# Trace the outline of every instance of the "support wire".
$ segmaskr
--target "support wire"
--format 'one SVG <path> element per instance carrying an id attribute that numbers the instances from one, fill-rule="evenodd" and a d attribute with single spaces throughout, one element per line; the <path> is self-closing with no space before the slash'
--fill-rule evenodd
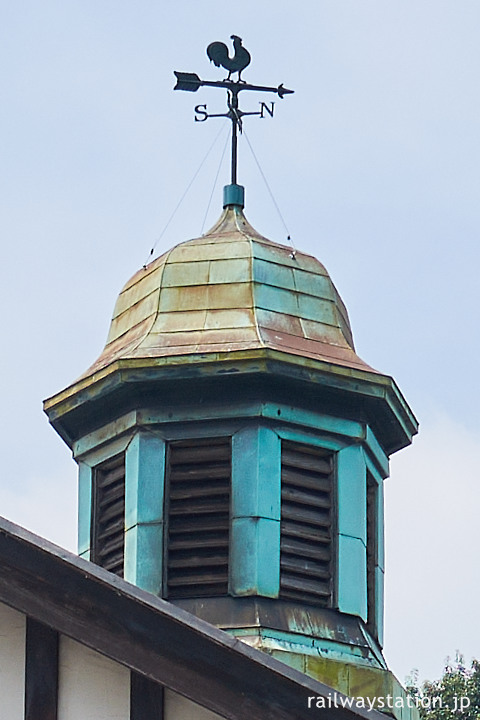
<path id="1" fill-rule="evenodd" d="M 220 160 L 215 177 L 211 192 L 205 213 L 202 225 L 201 231 L 201 235 L 205 234 L 204 233 L 204 229 L 210 207 L 218 179 L 221 168 L 227 147 L 229 138 L 229 132 L 227 134 Z"/>
<path id="2" fill-rule="evenodd" d="M 162 231 L 156 240 L 150 251 L 148 256 L 144 263 L 143 268 L 145 269 L 147 264 L 153 255 L 156 248 L 176 214 L 191 187 L 220 136 L 223 130 L 222 126 L 210 146 L 179 200 Z"/>
<path id="3" fill-rule="evenodd" d="M 294 260 L 296 253 L 296 249 L 291 239 L 291 235 L 278 205 L 257 157 L 250 141 L 246 131 L 243 127 L 243 133 L 256 164 L 265 184 L 269 194 L 284 227 L 286 232 L 288 241 L 292 247 L 292 257 Z"/>

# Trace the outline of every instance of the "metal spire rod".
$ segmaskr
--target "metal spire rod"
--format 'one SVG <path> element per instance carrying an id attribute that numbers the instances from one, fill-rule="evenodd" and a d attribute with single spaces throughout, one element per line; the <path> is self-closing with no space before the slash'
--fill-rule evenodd
<path id="1" fill-rule="evenodd" d="M 231 165 L 231 185 L 237 185 L 237 165 L 238 159 L 237 152 L 238 130 L 242 131 L 241 123 L 241 119 L 238 113 L 238 92 L 231 92 L 229 100 L 229 105 L 231 109 L 232 117 L 232 142 Z"/>
<path id="2" fill-rule="evenodd" d="M 228 112 L 212 114 L 208 113 L 206 104 L 195 105 L 195 122 L 203 122 L 212 117 L 228 117 L 232 123 L 231 154 L 231 186 L 238 188 L 243 192 L 243 188 L 237 184 L 238 148 L 238 132 L 242 133 L 242 118 L 247 115 L 256 115 L 263 118 L 267 115 L 274 117 L 274 102 L 266 103 L 260 101 L 260 111 L 248 112 L 240 110 L 238 97 L 239 93 L 245 90 L 275 93 L 281 100 L 286 95 L 295 92 L 286 88 L 281 84 L 276 87 L 249 84 L 241 79 L 241 73 L 249 65 L 251 58 L 247 50 L 243 47 L 241 38 L 232 34 L 234 50 L 234 55 L 230 58 L 227 46 L 220 42 L 212 42 L 207 49 L 207 54 L 210 60 L 218 67 L 222 66 L 229 72 L 228 77 L 221 81 L 204 81 L 195 73 L 189 73 L 174 71 L 177 80 L 174 90 L 180 90 L 190 92 L 197 92 L 199 88 L 203 86 L 223 88 L 227 90 L 227 100 Z M 230 80 L 232 73 L 238 73 L 237 81 Z"/>

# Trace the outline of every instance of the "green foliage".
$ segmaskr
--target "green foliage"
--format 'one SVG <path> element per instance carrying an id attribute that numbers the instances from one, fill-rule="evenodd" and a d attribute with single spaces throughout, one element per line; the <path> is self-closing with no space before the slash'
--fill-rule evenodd
<path id="1" fill-rule="evenodd" d="M 407 690 L 411 696 L 416 698 L 421 718 L 425 720 L 474 720 L 480 720 L 480 662 L 474 659 L 469 667 L 465 666 L 462 655 L 457 655 L 453 663 L 447 662 L 443 676 L 437 681 L 426 681 L 419 686 L 418 675 L 415 671 L 407 683 Z"/>

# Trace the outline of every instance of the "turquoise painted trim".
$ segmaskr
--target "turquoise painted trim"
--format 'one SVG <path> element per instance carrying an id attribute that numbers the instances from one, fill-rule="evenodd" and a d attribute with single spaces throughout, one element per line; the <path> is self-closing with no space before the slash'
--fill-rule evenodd
<path id="1" fill-rule="evenodd" d="M 386 665 L 379 654 L 374 652 L 371 647 L 365 644 L 360 646 L 346 643 L 340 643 L 327 638 L 312 639 L 310 635 L 295 634 L 263 628 L 234 628 L 226 631 L 231 635 L 241 638 L 253 636 L 260 639 L 262 650 L 268 649 L 269 653 L 277 657 L 283 657 L 283 661 L 289 663 L 288 654 L 293 653 L 305 656 L 324 657 L 334 660 L 380 669 L 386 669 Z"/>
<path id="2" fill-rule="evenodd" d="M 125 536 L 125 559 L 124 576 L 126 580 L 145 590 L 160 596 L 162 595 L 162 568 L 163 546 L 163 523 L 154 523 L 150 524 L 142 523 L 128 529 Z"/>
<path id="3" fill-rule="evenodd" d="M 83 557 L 87 552 L 89 560 L 90 555 L 91 537 L 92 499 L 93 470 L 90 466 L 80 461 L 78 472 L 78 554 Z"/>
<path id="4" fill-rule="evenodd" d="M 361 440 L 365 440 L 365 429 L 363 424 L 353 421 L 291 407 L 286 405 L 270 403 L 263 403 L 262 416 L 279 421 L 287 422 L 312 428 L 318 431 L 323 431 L 342 436 L 346 436 L 353 439 Z"/>
<path id="5" fill-rule="evenodd" d="M 185 422 L 197 422 L 205 420 L 222 421 L 226 419 L 237 418 L 260 417 L 262 413 L 263 404 L 259 402 L 252 402 L 250 403 L 240 403 L 233 407 L 230 405 L 210 405 L 206 408 L 198 406 L 194 407 L 182 407 L 166 406 L 160 410 L 148 408 L 139 410 L 137 414 L 137 420 L 139 425 L 152 425 Z"/>
<path id="6" fill-rule="evenodd" d="M 109 441 L 104 443 L 88 452 L 83 454 L 80 459 L 84 462 L 92 467 L 95 467 L 105 461 L 123 452 L 125 452 L 132 437 L 132 433 L 129 433 L 117 438 L 118 437 L 112 437 Z M 77 456 L 76 461 L 80 460 Z"/>
<path id="7" fill-rule="evenodd" d="M 324 448 L 336 452 L 345 447 L 348 441 L 342 441 L 336 438 L 333 439 L 325 435 L 321 434 L 321 435 L 290 428 L 283 428 L 278 425 L 275 428 L 277 433 L 282 440 L 287 440 Z"/>
<path id="8" fill-rule="evenodd" d="M 383 478 L 388 477 L 389 471 L 389 458 L 383 450 L 378 441 L 373 431 L 368 424 L 366 427 L 366 444 L 372 453 L 374 460 L 378 463 Z"/>
<path id="9" fill-rule="evenodd" d="M 384 477 L 383 474 L 379 472 L 378 467 L 372 460 L 370 454 L 369 456 L 368 450 L 364 449 L 364 456 L 365 462 L 367 469 L 370 473 L 377 484 L 378 485 L 382 485 Z"/>
<path id="10" fill-rule="evenodd" d="M 78 440 L 74 445 L 74 457 L 95 465 L 125 450 L 132 437 L 134 427 L 147 429 L 150 425 L 159 425 L 154 430 L 167 439 L 199 436 L 198 423 L 209 420 L 209 427 L 202 430 L 204 436 L 233 433 L 239 430 L 244 419 L 264 417 L 276 421 L 278 432 L 283 434 L 289 430 L 281 425 L 288 424 L 304 427 L 307 433 L 310 428 L 318 438 L 318 432 L 328 433 L 335 437 L 328 438 L 329 446 L 322 441 L 322 446 L 337 450 L 350 440 L 363 440 L 373 459 L 387 476 L 388 470 L 387 459 L 370 428 L 358 422 L 271 403 L 246 403 L 233 406 L 216 406 L 205 408 L 183 408 L 167 407 L 161 410 L 143 409 L 129 413 Z M 315 442 L 313 434 L 306 442 Z M 178 423 L 185 423 L 184 427 L 179 428 Z"/>
<path id="11" fill-rule="evenodd" d="M 209 415 L 189 422 L 182 421 L 176 424 L 170 424 L 165 427 L 150 427 L 149 430 L 154 431 L 166 441 L 196 438 L 205 438 L 232 435 L 245 425 L 245 419 L 241 418 L 237 419 L 211 420 Z"/>
<path id="12" fill-rule="evenodd" d="M 281 491 L 281 445 L 279 436 L 269 428 L 259 426 L 244 428 L 233 435 L 232 442 L 232 518 L 251 517 L 261 517 L 279 521 L 280 517 Z"/>
<path id="13" fill-rule="evenodd" d="M 126 491 L 125 528 L 129 529 L 139 523 L 163 522 L 165 459 L 165 443 L 163 439 L 150 432 L 139 432 L 134 437 L 126 450 Z"/>
<path id="14" fill-rule="evenodd" d="M 405 447 L 411 443 L 414 435 L 418 432 L 418 422 L 407 404 L 393 378 L 389 378 L 391 382 L 390 387 L 385 388 L 381 398 L 387 405 L 390 410 L 397 421 L 407 441 L 407 443 L 401 447 Z"/>
<path id="15" fill-rule="evenodd" d="M 142 409 L 128 413 L 115 421 L 107 424 L 95 431 L 81 438 L 73 444 L 73 454 L 75 458 L 84 460 L 83 456 L 91 452 L 100 451 L 99 459 L 95 456 L 94 463 L 87 459 L 92 464 L 97 464 L 126 448 L 132 436 L 132 432 L 135 428 L 140 429 L 144 426 L 156 425 L 165 426 L 165 432 L 177 438 L 175 424 L 182 422 L 199 422 L 209 420 L 221 422 L 232 418 L 231 423 L 234 430 L 238 429 L 243 418 L 260 417 L 262 413 L 262 403 L 249 403 L 236 406 L 233 414 L 231 406 L 209 406 L 207 412 L 202 408 L 185 408 L 167 407 L 161 410 Z M 109 443 L 114 439 L 120 448 L 113 452 L 108 448 L 104 450 L 98 450 L 101 446 Z M 120 439 L 119 434 L 129 432 Z M 163 434 L 164 428 L 158 428 Z M 218 435 L 217 429 L 212 434 Z M 192 430 L 186 431 L 191 434 Z"/>
<path id="16" fill-rule="evenodd" d="M 124 415 L 94 431 L 84 436 L 74 443 L 72 448 L 74 457 L 77 458 L 85 454 L 114 439 L 118 439 L 120 435 L 134 428 L 137 420 L 137 411 L 132 411 Z M 127 444 L 129 438 L 126 438 Z"/>
<path id="17" fill-rule="evenodd" d="M 375 570 L 376 594 L 376 615 L 375 619 L 378 642 L 381 648 L 383 648 L 384 642 L 384 573 L 381 568 L 377 567 Z"/>
<path id="18" fill-rule="evenodd" d="M 384 529 L 385 528 L 384 521 L 384 486 L 383 483 L 378 486 L 377 495 L 377 563 L 381 570 L 385 571 L 385 552 Z"/>
<path id="19" fill-rule="evenodd" d="M 245 204 L 245 189 L 243 186 L 236 184 L 231 184 L 223 187 L 223 207 L 232 206 L 236 206 L 240 208 L 244 208 Z"/>
<path id="20" fill-rule="evenodd" d="M 222 422 L 226 420 L 237 421 L 253 418 L 265 417 L 269 419 L 281 420 L 285 419 L 290 422 L 299 422 L 290 417 L 286 417 L 290 409 L 286 406 L 279 404 L 256 402 L 250 403 L 241 403 L 233 405 L 216 405 L 205 407 L 190 407 L 182 408 L 166 407 L 161 410 L 138 410 L 138 422 L 142 425 L 173 425 L 180 422 L 197 422 L 206 420 Z M 315 413 L 308 411 L 299 411 L 303 413 L 300 422 L 308 426 L 317 428 L 318 424 L 316 420 L 319 416 Z M 345 421 L 354 425 L 359 437 L 363 438 L 364 433 L 361 424 L 353 421 Z M 319 417 L 324 418 L 328 419 L 328 415 Z M 277 415 L 280 408 L 281 416 Z"/>
<path id="21" fill-rule="evenodd" d="M 164 487 L 165 483 L 165 442 L 155 434 L 147 432 L 139 432 L 134 436 L 126 451 L 125 540 L 125 579 L 148 591 L 158 594 L 162 593 Z"/>
<path id="22" fill-rule="evenodd" d="M 375 606 L 375 617 L 373 621 L 380 646 L 383 646 L 383 627 L 384 605 L 384 572 L 385 556 L 384 533 L 384 483 L 381 477 L 378 473 L 372 466 L 367 454 L 365 453 L 366 464 L 368 472 L 372 475 L 376 483 L 376 504 L 375 508 L 376 524 L 375 553 L 375 586 L 374 590 Z M 381 575 L 377 574 L 380 570 Z"/>
<path id="23" fill-rule="evenodd" d="M 316 433 L 323 432 L 336 436 L 328 439 L 333 443 L 337 442 L 336 446 L 331 445 L 335 449 L 339 449 L 344 446 L 346 441 L 362 441 L 365 447 L 382 472 L 385 471 L 385 476 L 388 476 L 388 459 L 377 440 L 372 430 L 368 425 L 353 421 L 331 416 L 273 403 L 264 403 L 262 415 L 281 424 L 282 422 L 313 429 Z M 276 429 L 280 436 L 285 431 L 280 425 Z M 327 447 L 322 441 L 322 446 Z"/>
<path id="24" fill-rule="evenodd" d="M 79 554 L 79 557 L 89 561 L 90 559 L 90 550 L 87 550 Z"/>
<path id="25" fill-rule="evenodd" d="M 337 593 L 338 603 L 338 609 L 342 612 L 358 616 L 367 622 L 367 584 L 366 561 L 366 546 L 360 539 L 340 534 L 338 538 L 338 589 Z"/>
<path id="26" fill-rule="evenodd" d="M 366 514 L 366 469 L 363 451 L 361 445 L 352 445 L 337 453 L 337 477 L 338 489 L 337 493 L 338 517 L 338 532 L 342 535 L 359 538 L 366 547 L 366 529 L 367 525 Z"/>
<path id="27" fill-rule="evenodd" d="M 256 595 L 274 598 L 278 597 L 280 578 L 280 521 L 261 518 L 234 518 L 232 522 L 231 535 L 230 572 L 230 594 L 238 596 L 247 596 Z"/>

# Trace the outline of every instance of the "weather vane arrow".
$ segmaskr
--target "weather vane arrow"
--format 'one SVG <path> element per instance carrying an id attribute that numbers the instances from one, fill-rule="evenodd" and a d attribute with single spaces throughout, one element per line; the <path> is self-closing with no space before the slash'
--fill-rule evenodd
<path id="1" fill-rule="evenodd" d="M 256 115 L 264 118 L 267 114 L 273 117 L 274 111 L 274 102 L 270 102 L 270 107 L 264 102 L 260 102 L 260 110 L 255 112 L 242 111 L 239 107 L 238 98 L 239 93 L 245 90 L 274 93 L 283 100 L 285 95 L 295 92 L 286 88 L 281 84 L 276 87 L 249 84 L 241 78 L 241 73 L 250 64 L 251 58 L 250 53 L 244 48 L 240 37 L 232 35 L 234 54 L 230 56 L 227 46 L 221 42 L 213 42 L 207 48 L 207 54 L 210 60 L 218 67 L 222 67 L 228 71 L 228 77 L 220 81 L 209 81 L 203 80 L 195 73 L 173 71 L 177 80 L 174 90 L 180 90 L 190 92 L 197 92 L 199 88 L 205 86 L 222 88 L 227 90 L 227 100 L 228 112 L 224 113 L 211 114 L 207 113 L 207 105 L 196 105 L 195 110 L 195 122 L 203 122 L 212 117 L 226 117 L 232 121 L 231 185 L 241 189 L 241 194 L 243 199 L 243 188 L 237 185 L 237 141 L 238 131 L 242 133 L 242 118 L 247 115 Z M 236 82 L 230 78 L 235 72 L 238 76 Z"/>
<path id="2" fill-rule="evenodd" d="M 180 90 L 192 92 L 196 92 L 200 87 L 205 86 L 220 87 L 232 91 L 240 92 L 242 90 L 247 90 L 269 92 L 277 93 L 279 97 L 283 99 L 284 95 L 293 94 L 295 91 L 285 88 L 282 83 L 277 87 L 273 87 L 257 85 L 253 85 L 242 82 L 234 82 L 229 80 L 221 81 L 202 81 L 196 73 L 189 73 L 174 71 L 177 81 L 174 90 Z"/>

